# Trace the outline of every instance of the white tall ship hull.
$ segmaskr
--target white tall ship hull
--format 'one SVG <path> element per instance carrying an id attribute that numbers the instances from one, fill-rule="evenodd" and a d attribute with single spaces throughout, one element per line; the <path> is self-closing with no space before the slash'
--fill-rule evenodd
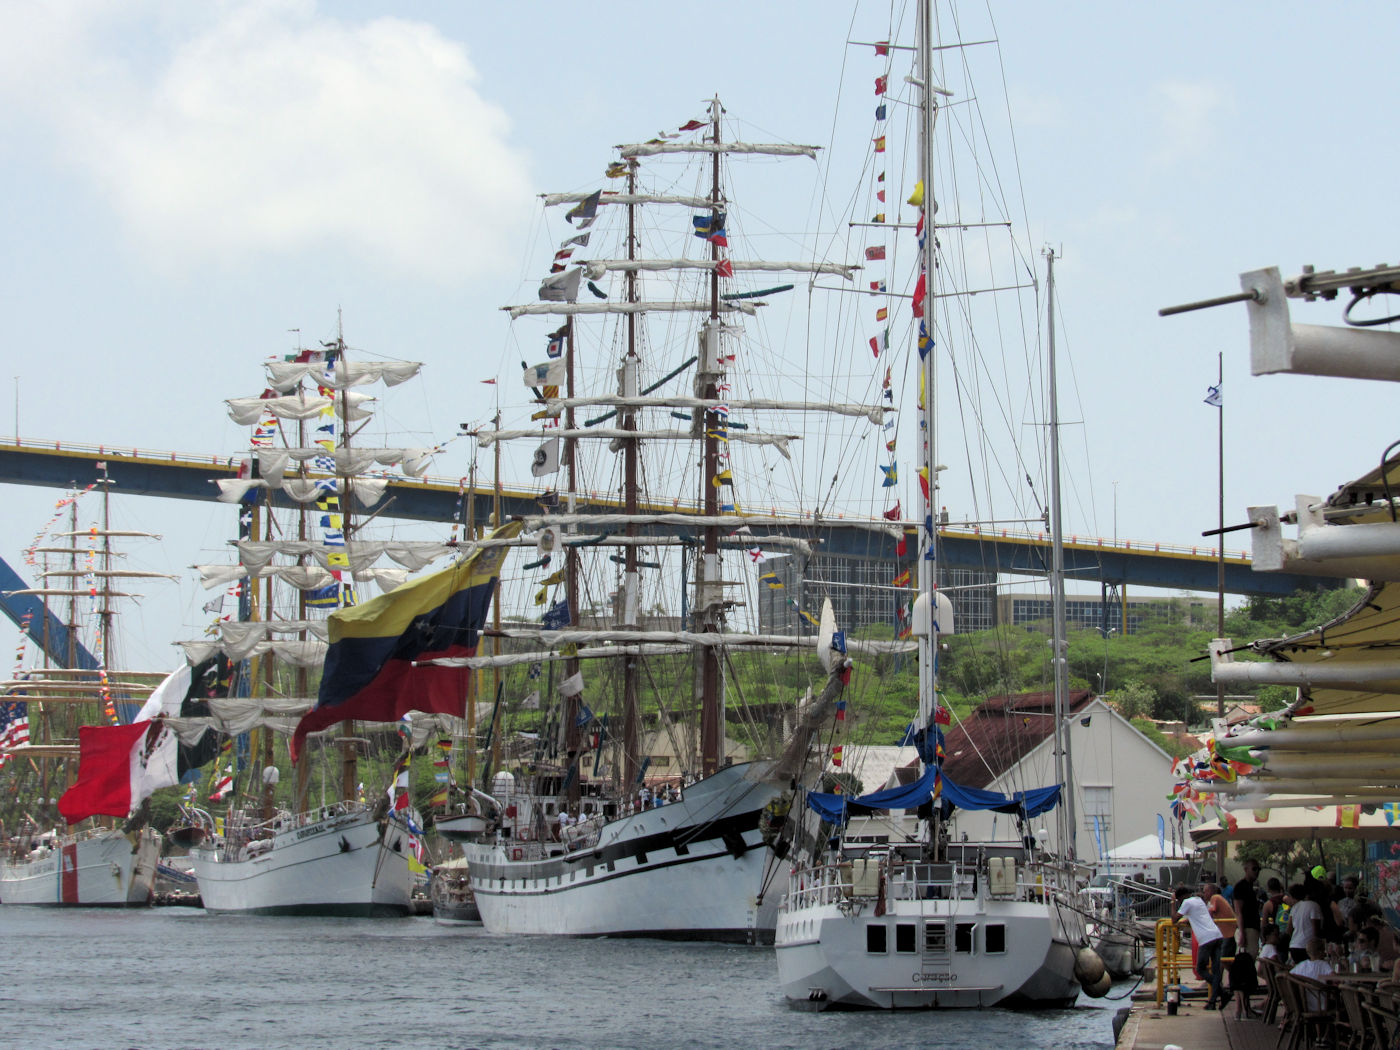
<path id="1" fill-rule="evenodd" d="M 781 886 L 765 886 L 765 880 L 774 878 L 776 864 L 759 828 L 763 808 L 780 793 L 778 785 L 758 778 L 761 767 L 738 764 L 686 788 L 682 800 L 609 822 L 595 839 L 570 849 L 558 844 L 497 842 L 464 844 L 472 887 L 484 927 L 492 933 L 581 936 L 634 936 L 771 944 Z"/>
<path id="2" fill-rule="evenodd" d="M 785 997 L 796 1007 L 818 1010 L 830 1008 L 873 1009 L 983 1008 L 997 1005 L 1060 1006 L 1073 1004 L 1081 988 L 1074 972 L 1076 954 L 1083 941 L 1082 917 L 1032 886 L 1017 885 L 1014 867 L 972 870 L 919 862 L 882 867 L 874 859 L 794 870 L 779 914 L 775 942 L 779 978 Z"/>
<path id="3" fill-rule="evenodd" d="M 356 809 L 311 823 L 288 821 L 270 837 L 254 840 L 230 855 L 219 843 L 192 849 L 190 857 L 205 910 L 217 913 L 336 915 L 355 916 L 404 916 L 411 912 L 412 875 L 409 868 L 409 831 L 391 818 L 381 826 L 366 809 Z"/>
<path id="4" fill-rule="evenodd" d="M 150 905 L 161 846 L 160 836 L 149 827 L 130 834 L 111 829 L 87 837 L 60 839 L 53 847 L 45 847 L 20 860 L 0 862 L 0 904 L 137 907 Z"/>

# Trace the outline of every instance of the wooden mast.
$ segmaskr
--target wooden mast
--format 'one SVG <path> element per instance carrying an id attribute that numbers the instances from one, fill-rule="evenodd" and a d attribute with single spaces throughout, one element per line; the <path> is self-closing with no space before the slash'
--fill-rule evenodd
<path id="1" fill-rule="evenodd" d="M 634 654 L 623 657 L 623 767 L 622 794 L 626 796 L 637 790 L 640 773 L 640 710 L 638 683 L 640 657 Z M 629 518 L 625 532 L 630 540 L 638 534 L 634 518 L 639 513 L 638 441 L 635 437 L 624 441 L 624 509 Z M 633 541 L 625 546 L 621 622 L 628 623 L 628 603 L 632 602 L 640 616 L 639 550 Z M 638 395 L 639 360 L 636 336 L 637 315 L 631 311 L 627 316 L 627 359 L 624 365 L 623 396 Z M 627 258 L 631 261 L 637 259 L 636 203 L 628 203 Z M 626 294 L 629 304 L 639 301 L 637 270 L 629 267 L 626 273 Z M 629 432 L 637 431 L 637 410 L 630 407 L 622 413 L 621 428 Z M 638 162 L 634 158 L 628 162 L 628 194 L 636 196 Z"/>
<path id="2" fill-rule="evenodd" d="M 478 684 L 482 676 L 481 669 L 468 670 L 464 713 L 465 721 L 464 761 L 465 779 L 469 787 L 474 787 L 476 780 L 476 709 L 480 690 Z M 469 543 L 477 538 L 475 522 L 475 505 L 477 462 L 474 452 L 469 468 L 465 513 L 464 534 Z M 447 802 L 450 808 L 451 802 L 450 795 Z"/>
<path id="3" fill-rule="evenodd" d="M 715 772 L 720 766 L 722 703 L 720 688 L 720 656 L 715 646 L 705 646 L 699 655 L 701 712 L 700 723 L 701 773 L 707 776 Z M 698 632 L 717 631 L 720 626 L 720 581 L 718 563 L 718 528 L 712 524 L 704 527 L 701 556 L 697 559 L 696 615 Z M 717 436 L 721 416 L 711 408 L 704 410 L 703 441 L 703 499 L 705 516 L 712 520 L 718 513 L 719 442 Z M 717 146 L 712 162 L 711 210 L 714 216 L 720 212 L 722 203 L 720 179 L 720 116 L 722 108 L 717 97 L 711 100 L 712 140 Z M 710 274 L 710 313 L 707 327 L 717 356 L 720 340 L 719 303 L 719 275 L 713 268 Z M 704 399 L 716 399 L 718 392 L 714 379 L 708 378 L 701 395 Z M 719 249 L 712 239 L 710 244 L 711 258 L 718 265 Z M 702 354 L 702 367 L 716 362 L 707 362 Z"/>
<path id="4" fill-rule="evenodd" d="M 498 702 L 500 691 L 500 668 L 493 665 L 493 712 L 490 732 L 491 748 L 490 769 L 493 773 L 500 770 L 500 741 L 501 727 L 500 706 Z M 501 515 L 502 484 L 500 471 L 501 463 L 501 443 L 496 441 L 493 452 L 493 487 L 491 520 L 494 527 L 499 527 L 502 522 Z M 492 604 L 493 627 L 494 631 L 490 641 L 492 656 L 498 654 L 501 625 L 501 604 L 498 597 Z M 494 429 L 500 430 L 502 417 L 498 406 L 494 419 Z M 491 785 L 483 784 L 483 788 L 489 791 Z"/>
<path id="5" fill-rule="evenodd" d="M 580 796 L 581 757 L 580 752 L 581 731 L 577 723 L 582 694 L 576 693 L 565 698 L 564 706 L 567 795 L 567 805 L 576 813 Z M 577 627 L 580 623 L 578 554 L 575 548 L 567 545 L 564 549 L 566 577 L 566 598 L 570 624 Z M 570 437 L 564 441 L 569 514 L 575 514 L 578 488 L 576 453 L 577 439 Z M 572 314 L 567 321 L 565 341 L 566 397 L 572 399 L 575 394 L 575 371 L 574 366 L 575 332 Z M 566 680 L 579 673 L 581 664 L 576 655 L 569 655 L 564 662 L 564 673 Z M 571 433 L 575 425 L 575 411 L 571 404 L 565 410 L 564 428 Z"/>
<path id="6" fill-rule="evenodd" d="M 354 720 L 348 720 L 342 723 L 340 744 L 342 749 L 342 779 L 341 792 L 343 800 L 352 801 L 358 797 L 358 749 L 357 727 Z M 348 547 L 353 537 L 353 525 L 349 514 L 351 481 L 349 475 L 337 474 L 341 482 L 338 502 L 344 543 Z M 339 392 L 341 403 L 339 435 L 339 447 L 349 449 L 350 443 L 349 385 L 345 385 Z M 341 313 L 338 309 L 337 336 L 335 344 L 336 363 L 344 362 L 346 351 Z"/>

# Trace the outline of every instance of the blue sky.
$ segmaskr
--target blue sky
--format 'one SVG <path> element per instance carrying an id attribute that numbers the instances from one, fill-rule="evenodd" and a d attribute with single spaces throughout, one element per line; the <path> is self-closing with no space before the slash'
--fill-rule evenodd
<path id="1" fill-rule="evenodd" d="M 256 363 L 294 341 L 329 337 L 341 308 L 351 344 L 428 364 L 429 388 L 398 410 L 401 429 L 432 439 L 490 413 L 492 392 L 479 379 L 512 372 L 520 353 L 499 305 L 530 296 L 558 223 L 543 229 L 535 193 L 593 187 L 612 147 L 697 117 L 713 92 L 756 135 L 833 147 L 804 178 L 790 221 L 814 225 L 815 173 L 837 177 L 865 159 L 842 150 L 868 113 L 873 56 L 845 42 L 886 36 L 890 5 L 709 3 L 701 9 L 623 2 L 591 13 L 575 6 L 502 4 L 261 2 L 196 5 L 154 2 L 0 5 L 0 224 L 0 333 L 9 367 L 0 377 L 0 431 L 34 438 L 215 453 L 240 447 L 245 436 L 219 411 L 221 398 L 257 392 Z M 1329 6 L 1247 2 L 1157 5 L 998 3 L 961 12 L 962 40 L 997 38 L 1016 150 L 997 157 L 999 177 L 1023 196 L 1033 244 L 1055 244 L 1066 369 L 1061 402 L 1072 466 L 1066 495 L 1067 530 L 1192 545 L 1215 521 L 1215 413 L 1201 401 L 1225 352 L 1226 518 L 1239 521 L 1247 504 L 1290 504 L 1297 491 L 1322 495 L 1371 466 L 1392 438 L 1393 392 L 1374 383 L 1249 375 L 1243 307 L 1160 320 L 1159 306 L 1236 291 L 1239 272 L 1261 266 L 1339 268 L 1394 260 L 1396 146 L 1382 112 L 1400 9 L 1379 2 Z M 211 555 L 228 531 L 227 513 L 128 500 L 126 522 L 168 535 L 148 563 L 172 572 Z M 176 597 L 148 599 L 132 645 L 168 664 L 168 640 L 190 631 L 201 595 L 187 582 Z M 11 563 L 49 514 L 56 492 L 8 487 L 0 543 Z M 467 452 L 460 442 L 433 473 L 465 474 Z M 1298 319 L 1335 323 L 1337 306 L 1296 306 Z M 984 79 L 984 108 L 1004 85 Z"/>

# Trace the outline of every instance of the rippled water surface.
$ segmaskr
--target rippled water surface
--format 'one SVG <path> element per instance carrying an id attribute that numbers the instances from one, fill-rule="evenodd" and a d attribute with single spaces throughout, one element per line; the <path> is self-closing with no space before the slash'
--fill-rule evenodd
<path id="1" fill-rule="evenodd" d="M 1064 1012 L 806 1013 L 790 1011 L 778 991 L 772 950 L 635 940 L 511 939 L 489 936 L 478 929 L 438 927 L 430 919 L 376 920 L 211 917 L 196 909 L 168 908 L 133 911 L 59 910 L 0 907 L 5 976 L 0 991 L 12 1045 L 38 1050 L 96 1047 L 304 1050 L 308 1048 L 558 1048 L 564 1050 L 719 1048 L 1010 1050 L 1025 1047 L 1106 1050 L 1112 1046 L 1111 1017 L 1125 1003 L 1101 1001 Z"/>

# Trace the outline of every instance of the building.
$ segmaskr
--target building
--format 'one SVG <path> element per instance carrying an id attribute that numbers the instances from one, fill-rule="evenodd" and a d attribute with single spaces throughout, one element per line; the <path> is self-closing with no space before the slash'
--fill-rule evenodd
<path id="1" fill-rule="evenodd" d="M 1108 705 L 1088 691 L 1070 692 L 1069 714 L 1065 722 L 1073 777 L 1076 820 L 1075 857 L 1089 864 L 1117 846 L 1156 831 L 1157 814 L 1168 815 L 1167 797 L 1173 784 L 1172 758 Z M 1006 793 L 1056 783 L 1053 693 L 1030 693 L 990 698 L 959 725 L 946 730 L 944 774 L 960 785 Z M 955 812 L 951 832 L 975 840 L 1017 840 L 1028 831 L 1042 846 L 1059 851 L 1054 813 L 1036 819 L 1034 828 L 1018 828 L 1014 816 L 989 812 Z"/>
<path id="2" fill-rule="evenodd" d="M 1218 602 L 1215 598 L 1167 596 L 1120 598 L 1111 596 L 1090 597 L 1066 596 L 1066 621 L 1069 629 L 1098 630 L 1110 633 L 1133 634 L 1149 623 L 1180 623 L 1193 627 L 1208 627 L 1216 622 Z M 1005 593 L 996 597 L 998 623 L 1015 626 L 1049 625 L 1053 616 L 1052 601 L 1050 594 L 1017 594 Z"/>
<path id="3" fill-rule="evenodd" d="M 885 559 L 817 554 L 806 560 L 789 556 L 768 556 L 763 571 L 771 577 L 760 584 L 758 598 L 759 633 L 772 634 L 815 633 L 815 623 L 804 618 L 804 611 L 816 618 L 825 599 L 831 600 L 837 624 L 850 633 L 877 626 L 897 630 L 914 598 L 918 571 L 911 561 L 894 567 Z M 955 605 L 955 624 L 958 633 L 990 628 L 997 624 L 996 574 L 973 570 L 944 568 L 939 586 L 951 590 Z M 907 569 L 908 579 L 896 584 Z"/>

